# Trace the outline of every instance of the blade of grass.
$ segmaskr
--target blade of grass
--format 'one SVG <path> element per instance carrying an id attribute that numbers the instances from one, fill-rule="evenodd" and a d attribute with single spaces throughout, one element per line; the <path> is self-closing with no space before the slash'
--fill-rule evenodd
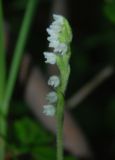
<path id="1" fill-rule="evenodd" d="M 21 60 L 24 49 L 26 43 L 27 35 L 29 31 L 32 20 L 33 15 L 35 10 L 36 4 L 39 1 L 37 0 L 29 0 L 28 5 L 27 3 L 27 8 L 25 13 L 22 25 L 19 35 L 19 38 L 18 38 L 16 47 L 15 47 L 13 60 L 11 65 L 11 69 L 10 69 L 8 81 L 7 83 L 5 96 L 4 103 L 4 108 L 5 112 L 8 112 L 8 108 L 9 104 L 11 98 L 15 83 L 19 68 L 19 67 Z"/>
<path id="2" fill-rule="evenodd" d="M 7 129 L 6 122 L 6 117 L 3 116 L 7 116 L 9 105 L 12 94 L 14 87 L 18 71 L 20 63 L 24 49 L 27 37 L 27 36 L 31 23 L 37 0 L 29 0 L 27 6 L 24 17 L 22 25 L 17 42 L 14 52 L 14 55 L 11 66 L 7 83 L 5 87 L 7 88 L 5 88 L 4 87 L 5 79 L 5 53 L 4 40 L 3 23 L 2 6 L 2 1 L 0 0 L 0 73 L 2 73 L 2 76 L 0 76 L 0 102 L 4 104 L 2 104 L 2 109 L 0 113 L 0 128 L 1 134 L 2 136 L 6 136 Z M 0 160 L 4 160 L 5 158 L 5 142 L 3 138 L 0 138 Z M 4 90 L 5 89 L 5 96 L 4 94 Z"/>
<path id="3" fill-rule="evenodd" d="M 0 0 L 0 103 L 2 103 L 4 95 L 5 83 L 5 70 L 6 72 L 5 64 L 5 59 L 6 61 L 5 57 L 6 59 L 5 52 L 5 40 L 4 33 L 3 18 L 2 4 L 2 0 Z"/>
<path id="4" fill-rule="evenodd" d="M 4 32 L 5 34 L 4 29 L 3 13 L 3 11 L 2 0 L 0 0 L 0 135 L 1 135 L 5 136 L 6 132 L 6 128 L 5 117 L 2 115 L 4 115 L 3 110 L 3 105 L 2 107 L 4 97 L 5 89 L 5 82 L 6 70 L 5 57 L 6 59 L 5 50 L 5 41 Z M 4 160 L 4 154 L 5 142 L 2 136 L 0 136 L 0 160 Z"/>

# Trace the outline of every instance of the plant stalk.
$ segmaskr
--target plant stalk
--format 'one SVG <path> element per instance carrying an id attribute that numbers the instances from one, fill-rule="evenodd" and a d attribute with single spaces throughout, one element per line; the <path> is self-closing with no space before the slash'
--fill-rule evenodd
<path id="1" fill-rule="evenodd" d="M 63 96 L 58 94 L 59 95 L 58 99 L 59 98 L 57 106 L 57 112 L 56 116 L 57 120 L 57 160 L 63 160 L 63 126 L 64 112 L 64 101 Z"/>

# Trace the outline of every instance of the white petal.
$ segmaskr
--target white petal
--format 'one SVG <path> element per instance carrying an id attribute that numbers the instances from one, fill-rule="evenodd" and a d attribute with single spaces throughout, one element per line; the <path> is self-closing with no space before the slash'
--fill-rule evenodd
<path id="1" fill-rule="evenodd" d="M 53 86 L 55 88 L 59 86 L 60 82 L 60 80 L 58 76 L 54 75 L 55 76 L 51 76 L 48 81 L 48 85 Z"/>
<path id="2" fill-rule="evenodd" d="M 57 98 L 57 93 L 52 91 L 52 92 L 49 93 L 46 98 L 49 102 L 50 103 L 55 103 L 57 101 L 58 97 Z"/>
<path id="3" fill-rule="evenodd" d="M 47 31 L 49 35 L 55 35 L 55 32 L 51 29 L 48 28 Z"/>
<path id="4" fill-rule="evenodd" d="M 56 47 L 54 48 L 54 52 L 58 52 L 63 54 L 62 55 L 67 52 L 67 45 L 63 43 L 61 43 Z"/>
<path id="5" fill-rule="evenodd" d="M 56 32 L 60 32 L 61 30 L 61 26 L 59 25 L 54 24 L 56 23 L 52 23 L 49 28 L 54 30 Z"/>
<path id="6" fill-rule="evenodd" d="M 63 17 L 59 15 L 54 14 L 53 17 L 56 22 L 63 23 Z"/>
<path id="7" fill-rule="evenodd" d="M 56 63 L 56 55 L 54 53 L 50 52 L 44 52 L 44 54 L 43 52 L 44 56 L 46 59 L 45 63 L 54 64 Z"/>
<path id="8" fill-rule="evenodd" d="M 51 41 L 49 44 L 49 47 L 54 48 L 54 51 L 57 47 L 58 49 L 59 43 L 60 42 L 53 40 L 55 41 Z"/>
<path id="9" fill-rule="evenodd" d="M 49 36 L 47 39 L 50 43 L 56 41 L 58 41 L 58 39 L 57 35 L 51 35 L 53 36 Z"/>
<path id="10" fill-rule="evenodd" d="M 43 108 L 44 108 L 43 113 L 48 116 L 54 116 L 56 111 L 55 112 L 55 107 L 52 105 L 44 105 Z"/>

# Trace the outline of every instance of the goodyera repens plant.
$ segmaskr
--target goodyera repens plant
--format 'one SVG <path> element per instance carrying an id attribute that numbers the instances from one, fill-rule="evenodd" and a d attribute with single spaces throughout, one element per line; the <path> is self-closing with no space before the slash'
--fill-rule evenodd
<path id="1" fill-rule="evenodd" d="M 60 74 L 59 76 L 57 75 L 53 75 L 49 78 L 48 83 L 53 89 L 53 91 L 49 93 L 46 97 L 48 104 L 43 106 L 44 110 L 42 112 L 48 116 L 52 116 L 56 115 L 57 121 L 57 158 L 58 160 L 62 160 L 63 158 L 63 154 L 62 131 L 63 125 L 64 105 L 64 96 L 68 80 L 70 72 L 70 68 L 69 61 L 71 55 L 70 44 L 70 43 L 72 39 L 72 34 L 71 29 L 68 22 L 63 16 L 59 15 L 53 15 L 53 19 L 54 19 L 53 23 L 47 29 L 48 36 L 47 40 L 49 41 L 49 46 L 52 50 L 52 52 L 45 52 L 43 53 L 46 60 L 45 59 L 45 63 L 48 63 L 52 65 L 56 64 L 59 70 Z"/>

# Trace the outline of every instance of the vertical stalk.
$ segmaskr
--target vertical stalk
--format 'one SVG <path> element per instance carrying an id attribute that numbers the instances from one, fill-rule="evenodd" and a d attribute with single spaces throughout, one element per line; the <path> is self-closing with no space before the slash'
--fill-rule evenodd
<path id="1" fill-rule="evenodd" d="M 57 57 L 57 62 L 60 73 L 61 84 L 57 89 L 56 91 L 58 96 L 57 109 L 57 116 L 56 114 L 57 118 L 57 160 L 61 160 L 65 159 L 62 157 L 64 157 L 63 152 L 63 128 L 64 112 L 64 95 L 67 85 L 70 73 L 70 66 L 68 61 L 70 56 L 70 49 L 65 55 L 61 56 L 61 59 L 59 56 L 59 60 Z"/>
<path id="2" fill-rule="evenodd" d="M 4 30 L 3 19 L 2 0 L 0 0 L 0 106 L 3 100 L 4 95 L 5 83 L 5 73 L 6 69 L 5 62 L 6 59 L 4 58 L 6 58 L 5 53 L 5 43 Z"/>
<path id="3" fill-rule="evenodd" d="M 57 109 L 57 113 L 56 115 L 57 121 L 57 160 L 63 160 L 63 126 L 64 112 L 64 101 L 63 96 L 59 93 L 58 92 L 59 98 L 58 96 L 59 101 L 58 99 Z"/>
<path id="4" fill-rule="evenodd" d="M 6 88 L 6 92 L 5 96 L 4 107 L 5 112 L 8 112 L 8 108 L 12 94 L 14 87 L 16 79 L 18 73 L 19 67 L 21 60 L 24 49 L 26 42 L 28 32 L 30 28 L 30 25 L 32 20 L 33 14 L 35 10 L 35 5 L 36 7 L 37 0 L 29 0 L 28 5 L 27 3 L 27 8 L 25 13 L 22 25 L 19 35 L 19 38 L 18 38 L 16 47 L 15 47 L 13 60 L 11 66 L 10 73 L 9 71 L 9 76 Z"/>
<path id="5" fill-rule="evenodd" d="M 3 136 L 4 137 L 6 133 L 6 126 L 4 114 L 3 109 L 3 105 L 2 107 L 4 97 L 5 85 L 6 68 L 5 59 L 6 58 L 5 53 L 5 45 L 4 28 L 3 15 L 3 11 L 2 0 L 0 0 L 0 160 L 3 160 L 4 158 L 4 152 L 5 144 Z"/>

